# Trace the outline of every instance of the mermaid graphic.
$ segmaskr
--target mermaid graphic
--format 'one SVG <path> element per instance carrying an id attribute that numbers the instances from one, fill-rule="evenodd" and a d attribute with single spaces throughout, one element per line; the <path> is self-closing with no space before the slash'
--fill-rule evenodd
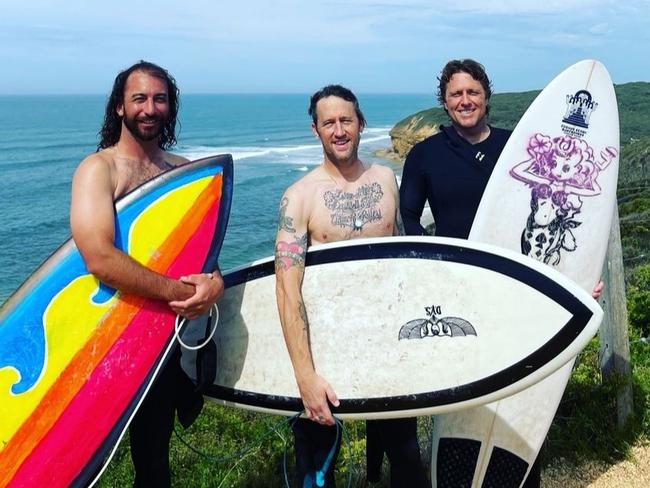
<path id="1" fill-rule="evenodd" d="M 578 246 L 573 230 L 582 224 L 578 219 L 585 198 L 597 196 L 602 192 L 597 180 L 599 175 L 618 155 L 618 150 L 610 146 L 602 150 L 598 159 L 594 158 L 594 152 L 587 142 L 581 139 L 565 135 L 553 138 L 537 132 L 529 139 L 527 150 L 529 158 L 513 167 L 510 171 L 511 176 L 531 187 L 530 213 L 521 237 L 521 247 L 522 253 L 553 266 L 560 264 L 563 251 L 571 252 L 576 250 Z"/>

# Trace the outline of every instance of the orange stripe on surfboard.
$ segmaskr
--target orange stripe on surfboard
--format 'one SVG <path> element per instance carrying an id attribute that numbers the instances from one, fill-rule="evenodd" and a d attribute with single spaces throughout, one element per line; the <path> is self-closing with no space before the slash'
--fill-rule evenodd
<path id="1" fill-rule="evenodd" d="M 0 452 L 0 465 L 4 468 L 0 475 L 0 486 L 6 486 L 10 481 L 24 460 L 47 433 L 92 372 L 146 301 L 145 298 L 132 295 L 124 295 L 108 312 L 86 344 L 78 351 L 57 380 L 50 388 L 29 417 L 19 428 L 6 445 Z M 179 223 L 160 247 L 159 251 L 149 261 L 146 266 L 152 270 L 164 274 L 191 236 L 196 230 L 209 210 L 221 198 L 222 174 L 217 174 L 203 191 L 190 211 L 185 214 Z"/>

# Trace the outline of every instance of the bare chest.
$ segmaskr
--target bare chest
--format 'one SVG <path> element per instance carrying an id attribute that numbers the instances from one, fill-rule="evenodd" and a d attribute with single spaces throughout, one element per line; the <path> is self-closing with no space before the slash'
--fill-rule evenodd
<path id="1" fill-rule="evenodd" d="M 338 188 L 331 188 L 320 192 L 314 197 L 313 208 L 309 224 L 309 232 L 312 244 L 352 239 L 366 237 L 392 236 L 395 223 L 395 196 L 378 182 L 371 182 L 350 190 L 346 190 Z"/>
<path id="2" fill-rule="evenodd" d="M 151 179 L 159 175 L 165 171 L 173 168 L 173 165 L 165 161 L 158 164 L 152 163 L 144 163 L 132 161 L 122 161 L 117 166 L 118 183 L 116 190 L 116 196 L 121 196 L 131 191 Z"/>

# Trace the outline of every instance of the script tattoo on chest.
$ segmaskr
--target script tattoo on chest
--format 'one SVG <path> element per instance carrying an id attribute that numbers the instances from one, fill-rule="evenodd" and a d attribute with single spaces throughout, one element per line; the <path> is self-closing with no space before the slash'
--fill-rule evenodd
<path id="1" fill-rule="evenodd" d="M 366 184 L 358 188 L 354 193 L 345 191 L 338 189 L 331 191 L 326 191 L 323 195 L 325 205 L 330 211 L 331 223 L 336 226 L 350 228 L 355 231 L 361 231 L 363 227 L 366 223 L 380 221 L 382 218 L 381 210 L 378 204 L 381 200 L 384 194 L 381 185 L 376 182 Z"/>

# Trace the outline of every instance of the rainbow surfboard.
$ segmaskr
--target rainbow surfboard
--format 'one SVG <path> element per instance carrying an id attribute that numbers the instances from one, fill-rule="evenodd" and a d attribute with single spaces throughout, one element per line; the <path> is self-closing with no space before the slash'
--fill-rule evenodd
<path id="1" fill-rule="evenodd" d="M 86 486 L 106 461 L 107 455 L 118 442 L 173 345 L 175 315 L 165 303 L 132 295 L 124 295 L 102 284 L 89 274 L 73 241 L 69 240 L 50 257 L 7 301 L 0 312 L 0 487 L 41 487 Z M 116 246 L 150 269 L 174 278 L 193 273 L 215 270 L 229 215 L 233 184 L 231 156 L 223 155 L 197 161 L 174 169 L 148 182 L 116 202 Z"/>

